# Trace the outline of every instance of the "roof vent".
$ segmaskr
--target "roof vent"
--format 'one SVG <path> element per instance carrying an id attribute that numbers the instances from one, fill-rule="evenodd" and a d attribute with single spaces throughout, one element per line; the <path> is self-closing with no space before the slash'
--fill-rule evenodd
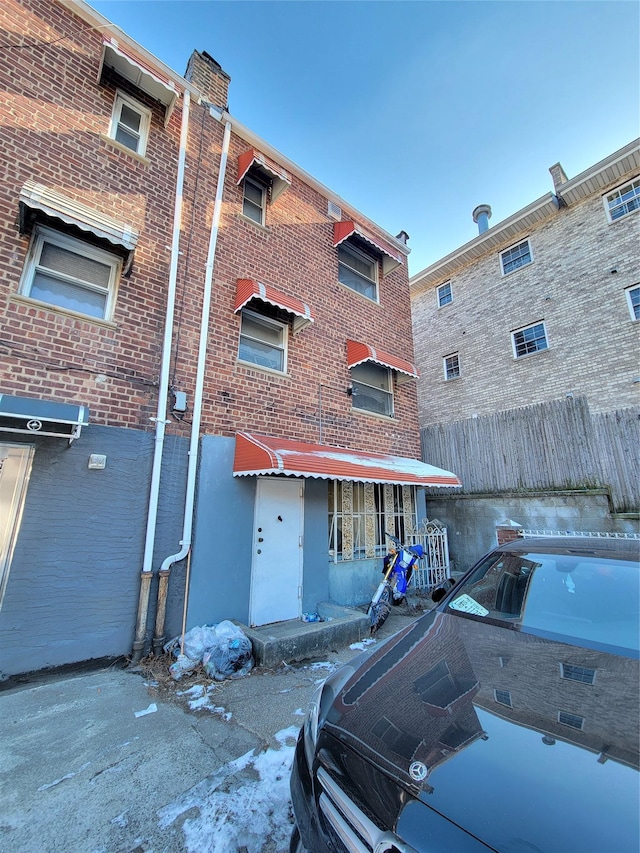
<path id="1" fill-rule="evenodd" d="M 479 234 L 482 234 L 488 230 L 489 226 L 488 221 L 492 214 L 492 211 L 490 206 L 486 204 L 479 205 L 473 210 L 472 215 L 474 222 L 477 223 Z"/>
<path id="2" fill-rule="evenodd" d="M 342 209 L 335 203 L 328 199 L 327 206 L 327 210 L 328 216 L 336 220 L 340 221 L 342 217 Z"/>

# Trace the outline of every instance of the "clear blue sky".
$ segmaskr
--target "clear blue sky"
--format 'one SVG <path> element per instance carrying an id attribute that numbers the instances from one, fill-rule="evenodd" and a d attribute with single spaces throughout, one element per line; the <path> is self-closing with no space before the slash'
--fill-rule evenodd
<path id="1" fill-rule="evenodd" d="M 559 160 L 570 178 L 640 135 L 640 5 L 634 0 L 531 0 L 446 2 L 426 0 L 287 0 L 146 0 L 92 0 L 90 4 L 180 74 L 194 49 L 208 51 L 231 77 L 229 100 L 232 115 L 393 235 L 404 229 L 410 234 L 409 270 L 413 275 L 478 234 L 470 213 L 478 203 L 492 205 L 492 226 L 554 188 L 547 169 Z"/>

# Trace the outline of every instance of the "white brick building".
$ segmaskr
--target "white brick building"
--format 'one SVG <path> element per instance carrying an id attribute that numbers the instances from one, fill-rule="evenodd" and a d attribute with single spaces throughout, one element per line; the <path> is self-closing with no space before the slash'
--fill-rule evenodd
<path id="1" fill-rule="evenodd" d="M 592 411 L 605 411 L 636 405 L 640 398 L 640 367 L 638 357 L 640 278 L 638 251 L 640 232 L 640 144 L 637 140 L 568 181 L 559 163 L 551 168 L 554 190 L 410 278 L 416 363 L 420 369 L 419 412 L 421 425 L 444 423 L 566 397 L 570 394 L 587 398 Z M 484 205 L 474 211 L 482 228 Z"/>

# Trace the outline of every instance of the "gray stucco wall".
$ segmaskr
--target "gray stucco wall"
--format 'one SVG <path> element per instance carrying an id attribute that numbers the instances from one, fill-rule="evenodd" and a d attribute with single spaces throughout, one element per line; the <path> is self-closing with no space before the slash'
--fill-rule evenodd
<path id="1" fill-rule="evenodd" d="M 316 611 L 319 602 L 329 600 L 328 553 L 328 485 L 326 480 L 307 479 L 305 483 L 304 516 L 303 598 L 302 605 L 303 613 Z"/>
<path id="2" fill-rule="evenodd" d="M 30 482 L 0 618 L 0 677 L 97 658 L 125 655 L 131 651 L 136 616 L 146 521 L 153 435 L 138 431 L 89 425 L 71 446 L 59 439 L 45 438 L 22 442 L 11 437 L 11 443 L 30 443 L 36 446 Z M 88 458 L 91 453 L 107 455 L 105 470 L 88 470 Z"/>
<path id="3" fill-rule="evenodd" d="M 450 555 L 454 571 L 465 571 L 486 553 L 497 545 L 496 526 L 507 519 L 513 520 L 526 529 L 541 529 L 553 531 L 600 532 L 637 532 L 639 521 L 617 517 L 611 514 L 607 494 L 602 491 L 584 492 L 567 491 L 555 493 L 547 493 L 488 495 L 457 495 L 449 497 L 427 497 L 429 518 L 441 521 L 447 527 Z"/>
<path id="4" fill-rule="evenodd" d="M 204 436 L 201 441 L 199 474 L 194 525 L 193 548 L 187 618 L 187 630 L 198 625 L 215 624 L 225 619 L 233 619 L 248 624 L 255 489 L 256 477 L 233 477 L 234 438 Z"/>

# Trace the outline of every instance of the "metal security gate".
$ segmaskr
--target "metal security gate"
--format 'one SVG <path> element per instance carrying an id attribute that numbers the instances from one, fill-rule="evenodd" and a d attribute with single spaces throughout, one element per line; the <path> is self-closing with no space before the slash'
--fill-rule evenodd
<path id="1" fill-rule="evenodd" d="M 436 519 L 432 520 L 424 519 L 408 537 L 409 544 L 420 544 L 424 550 L 424 557 L 420 559 L 412 577 L 411 584 L 415 589 L 428 590 L 442 583 L 450 577 L 450 566 L 447 529 L 443 524 Z"/>

